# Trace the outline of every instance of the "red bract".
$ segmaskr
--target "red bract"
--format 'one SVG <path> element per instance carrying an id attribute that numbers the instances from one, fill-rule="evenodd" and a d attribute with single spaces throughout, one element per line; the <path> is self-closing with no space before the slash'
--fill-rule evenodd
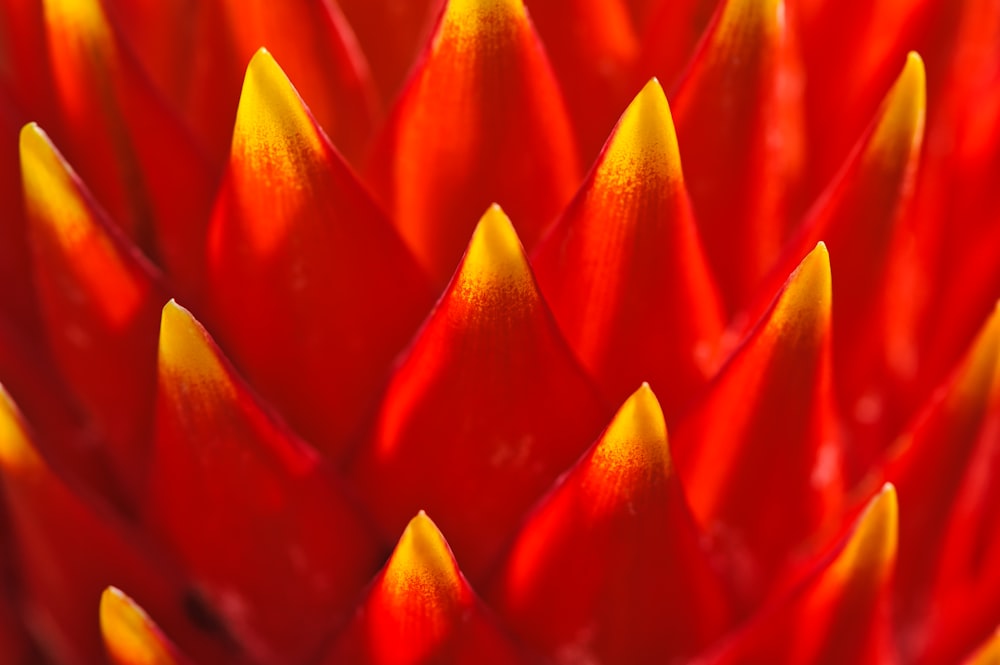
<path id="1" fill-rule="evenodd" d="M 987 665 L 1000 659 L 1000 309 L 1000 3 L 996 0 L 214 0 L 0 0 L 0 663 L 15 665 L 433 665 L 495 663 L 509 665 Z"/>

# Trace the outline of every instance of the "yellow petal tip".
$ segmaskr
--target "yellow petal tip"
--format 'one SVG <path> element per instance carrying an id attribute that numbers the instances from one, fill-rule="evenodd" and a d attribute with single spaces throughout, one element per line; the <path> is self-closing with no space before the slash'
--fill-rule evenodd
<path id="1" fill-rule="evenodd" d="M 618 189 L 634 187 L 637 182 L 647 182 L 651 179 L 682 181 L 680 157 L 674 123 L 667 98 L 657 79 L 653 77 L 637 95 L 624 112 L 607 146 L 598 177 L 608 186 Z"/>
<path id="2" fill-rule="evenodd" d="M 205 379 L 211 377 L 214 389 L 221 390 L 227 385 L 231 391 L 231 383 L 205 331 L 190 312 L 172 299 L 162 308 L 158 357 L 158 365 L 161 376 L 168 376 L 175 380 L 181 377 L 189 378 L 200 377 L 194 384 L 200 387 L 206 387 Z M 168 386 L 165 390 L 169 392 L 174 389 Z"/>
<path id="3" fill-rule="evenodd" d="M 670 464 L 670 456 L 667 431 L 662 408 L 650 386 L 644 382 L 621 406 L 603 435 L 597 448 L 595 460 L 603 467 L 611 471 L 631 469 L 668 468 Z"/>
<path id="4" fill-rule="evenodd" d="M 121 591 L 113 587 L 107 587 L 101 595 L 99 614 L 99 623 L 106 647 L 115 662 L 120 663 L 151 665 L 171 665 L 175 663 L 175 659 L 166 649 L 155 627 L 145 613 L 139 608 Z"/>
<path id="5" fill-rule="evenodd" d="M 0 466 L 10 470 L 35 466 L 39 460 L 27 433 L 20 413 L 4 387 L 0 384 Z"/>
<path id="6" fill-rule="evenodd" d="M 919 54 L 911 51 L 907 56 L 904 66 L 884 101 L 877 126 L 870 142 L 869 153 L 894 162 L 900 156 L 906 157 L 916 153 L 923 139 L 927 103 L 926 94 L 926 73 L 923 61 Z"/>
<path id="7" fill-rule="evenodd" d="M 477 290 L 485 286 L 491 287 L 504 286 L 510 287 L 527 286 L 531 280 L 531 272 L 522 246 L 511 221 L 499 205 L 493 204 L 481 218 L 471 238 L 461 269 L 461 277 L 464 284 Z"/>
<path id="8" fill-rule="evenodd" d="M 28 123 L 22 129 L 19 136 L 19 149 L 23 188 L 27 208 L 31 217 L 50 225 L 66 244 L 72 244 L 87 231 L 89 214 L 75 184 L 75 174 L 52 143 L 46 133 L 35 123 Z"/>
<path id="9" fill-rule="evenodd" d="M 789 278 L 775 308 L 772 320 L 782 328 L 812 328 L 819 332 L 823 331 L 829 322 L 832 304 L 832 280 L 829 254 L 825 243 L 820 242 L 802 261 Z"/>
<path id="10" fill-rule="evenodd" d="M 390 595 L 403 599 L 416 595 L 437 599 L 451 598 L 456 601 L 461 591 L 461 579 L 451 551 L 442 534 L 432 520 L 421 510 L 407 525 L 386 567 L 384 582 Z"/>

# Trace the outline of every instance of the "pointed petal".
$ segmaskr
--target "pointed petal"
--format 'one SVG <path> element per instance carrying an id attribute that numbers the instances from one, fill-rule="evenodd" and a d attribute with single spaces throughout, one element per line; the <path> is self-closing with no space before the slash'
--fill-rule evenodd
<path id="1" fill-rule="evenodd" d="M 263 662 L 297 662 L 315 653 L 331 627 L 347 613 L 365 582 L 377 568 L 378 555 L 370 536 L 339 490 L 339 484 L 303 443 L 293 438 L 283 425 L 266 413 L 233 372 L 201 326 L 186 311 L 171 301 L 162 310 L 155 450 L 150 480 L 148 517 L 197 580 L 200 589 L 256 660 Z"/>
<path id="2" fill-rule="evenodd" d="M 597 435 L 607 412 L 590 383 L 565 346 L 538 291 L 510 219 L 495 205 L 481 218 L 459 270 L 391 380 L 371 434 L 354 463 L 352 475 L 385 534 L 397 533 L 420 506 L 435 512 L 439 522 L 453 534 L 452 544 L 464 568 L 475 580 L 483 574 L 526 511 Z"/>
<path id="3" fill-rule="evenodd" d="M 354 663 L 358 665 L 415 665 L 421 663 L 459 664 L 486 663 L 523 663 L 507 640 L 487 618 L 480 602 L 462 575 L 447 543 L 435 524 L 422 511 L 409 522 L 388 562 L 375 580 L 353 621 L 342 634 L 325 663 Z"/>
<path id="4" fill-rule="evenodd" d="M 536 250 L 533 261 L 538 283 L 571 347 L 611 401 L 622 401 L 641 381 L 649 381 L 662 398 L 668 414 L 675 415 L 694 389 L 701 386 L 707 378 L 707 359 L 724 328 L 723 311 L 713 278 L 709 274 L 684 183 L 670 109 L 658 81 L 650 81 L 625 111 L 580 192 Z"/>
<path id="5" fill-rule="evenodd" d="M 215 179 L 193 138 L 155 90 L 106 15 L 99 0 L 43 0 L 51 63 L 61 115 L 53 135 L 112 218 L 148 255 L 161 262 L 184 294 L 200 294 L 200 279 L 203 269 L 204 233 Z"/>
<path id="6" fill-rule="evenodd" d="M 495 200 L 511 212 L 524 243 L 530 250 L 542 231 L 569 200 L 578 183 L 579 165 L 568 117 L 559 90 L 521 0 L 450 0 L 420 65 L 416 69 L 389 119 L 370 170 L 371 179 L 408 245 L 439 286 L 445 284 L 455 268 L 476 216 Z"/>
<path id="7" fill-rule="evenodd" d="M 184 665 L 190 662 L 179 654 L 176 648 L 161 632 L 144 611 L 122 592 L 114 587 L 109 587 L 101 594 L 99 613 L 101 631 L 108 655 L 114 665 Z"/>
<path id="8" fill-rule="evenodd" d="M 673 107 L 685 164 L 687 181 L 710 261 L 716 273 L 729 308 L 738 309 L 777 259 L 788 232 L 788 207 L 805 159 L 800 73 L 791 45 L 783 0 L 727 0 L 721 3 L 699 50 L 673 98 Z"/>
<path id="9" fill-rule="evenodd" d="M 229 657 L 221 635 L 205 632 L 184 613 L 185 584 L 175 572 L 162 565 L 155 552 L 140 548 L 131 532 L 103 507 L 74 492 L 37 450 L 24 423 L 6 393 L 0 388 L 0 476 L 11 523 L 19 566 L 18 583 L 24 597 L 25 615 L 36 640 L 56 662 L 86 663 L 103 662 L 103 649 L 95 615 L 102 590 L 109 585 L 129 588 L 144 606 L 150 608 L 187 651 L 209 662 L 226 662 Z"/>
<path id="10" fill-rule="evenodd" d="M 272 56 L 262 48 L 250 63 L 240 103 L 228 172 L 211 222 L 209 242 L 209 316 L 220 341 L 253 385 L 284 414 L 295 429 L 323 452 L 338 456 L 383 383 L 390 363 L 411 337 L 433 302 L 427 281 L 389 222 L 385 219 L 317 125 Z"/>
<path id="11" fill-rule="evenodd" d="M 830 355 L 831 282 L 829 256 L 821 243 L 805 258 L 778 295 L 771 308 L 714 379 L 708 389 L 675 430 L 674 447 L 678 469 L 698 521 L 733 553 L 729 568 L 741 576 L 737 583 L 751 599 L 765 589 L 803 546 L 829 529 L 842 493 L 842 451 L 835 420 Z M 774 514 L 782 514 L 780 524 L 774 520 Z"/>
<path id="12" fill-rule="evenodd" d="M 632 663 L 665 663 L 696 654 L 727 627 L 727 599 L 708 563 L 670 459 L 663 413 L 649 386 L 645 384 L 626 401 L 598 441 L 551 495 L 547 496 L 521 528 L 495 586 L 495 606 L 507 625 L 527 644 L 556 661 L 571 653 L 577 662 Z"/>
<path id="13" fill-rule="evenodd" d="M 857 428 L 902 427 L 903 423 L 891 423 L 881 390 L 887 366 L 896 361 L 886 330 L 894 327 L 892 320 L 899 302 L 907 297 L 901 284 L 886 282 L 887 267 L 901 253 L 897 244 L 906 237 L 897 231 L 897 223 L 911 196 L 922 141 L 926 103 L 926 86 L 923 62 L 915 52 L 911 54 L 868 131 L 837 178 L 809 212 L 797 237 L 793 240 L 779 265 L 787 267 L 820 239 L 828 244 L 836 266 L 838 301 L 836 316 L 835 354 L 838 360 L 838 388 L 847 413 Z M 868 468 L 879 451 L 870 449 L 895 435 L 897 431 L 859 432 L 862 468 Z M 775 285 L 780 276 L 774 272 L 766 284 Z"/>
<path id="14" fill-rule="evenodd" d="M 640 80 L 635 71 L 639 53 L 639 44 L 624 0 L 563 0 L 559 2 L 529 3 L 530 15 L 545 46 L 569 108 L 583 156 L 587 163 L 598 153 L 607 133 Z"/>
<path id="15" fill-rule="evenodd" d="M 886 468 L 886 477 L 897 485 L 907 508 L 900 528 L 901 551 L 897 591 L 900 620 L 910 641 L 905 645 L 909 653 L 951 653 L 940 661 L 956 659 L 969 644 L 982 639 L 994 627 L 992 619 L 1000 614 L 1000 577 L 991 563 L 1000 553 L 1000 539 L 996 538 L 1000 524 L 993 509 L 1000 497 L 996 489 L 999 471 L 996 429 L 1000 420 L 1000 308 L 996 308 L 952 378 L 938 392 L 899 443 L 900 450 Z"/>
<path id="16" fill-rule="evenodd" d="M 104 453 L 124 496 L 133 499 L 139 495 L 140 471 L 146 467 L 154 390 L 157 313 L 166 298 L 162 284 L 147 261 L 125 241 L 96 206 L 86 188 L 39 127 L 29 123 L 20 133 L 21 170 L 35 277 L 48 341 L 60 370 L 75 395 L 93 419 L 106 446 Z"/>
<path id="17" fill-rule="evenodd" d="M 898 541 L 898 503 L 892 485 L 886 485 L 868 504 L 847 536 L 828 554 L 819 559 L 820 565 L 787 596 L 778 598 L 763 609 L 734 637 L 703 662 L 715 665 L 748 665 L 765 662 L 786 663 L 888 665 L 898 662 L 891 643 L 889 594 Z"/>

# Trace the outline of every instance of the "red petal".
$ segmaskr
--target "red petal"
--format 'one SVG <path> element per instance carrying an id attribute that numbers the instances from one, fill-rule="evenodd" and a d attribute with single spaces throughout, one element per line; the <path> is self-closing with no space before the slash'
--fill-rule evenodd
<path id="1" fill-rule="evenodd" d="M 607 133 L 640 80 L 636 75 L 635 68 L 639 53 L 639 44 L 624 0 L 562 0 L 557 2 L 529 3 L 530 15 L 546 48 L 566 99 L 584 157 L 588 163 L 598 152 Z"/>
<path id="2" fill-rule="evenodd" d="M 678 469 L 698 521 L 733 553 L 730 567 L 744 593 L 755 599 L 795 559 L 816 546 L 811 539 L 823 536 L 835 518 L 842 491 L 842 452 L 835 418 L 830 356 L 831 278 L 827 249 L 820 243 L 789 278 L 766 315 L 720 371 L 703 396 L 675 429 L 674 446 Z"/>
<path id="3" fill-rule="evenodd" d="M 0 474 L 12 525 L 18 563 L 18 584 L 26 596 L 26 619 L 35 639 L 56 662 L 74 665 L 102 662 L 103 647 L 95 618 L 101 593 L 109 584 L 130 589 L 137 599 L 151 610 L 189 652 L 204 658 L 206 662 L 226 662 L 227 651 L 215 637 L 201 632 L 184 613 L 184 581 L 160 563 L 155 553 L 137 545 L 131 533 L 106 510 L 76 494 L 38 453 L 18 412 L 0 388 Z"/>
<path id="4" fill-rule="evenodd" d="M 501 203 L 518 223 L 518 233 L 530 250 L 542 231 L 569 200 L 578 184 L 579 166 L 569 122 L 561 95 L 538 39 L 526 15 L 522 0 L 450 0 L 420 65 L 413 74 L 386 127 L 371 170 L 372 179 L 408 245 L 438 284 L 444 284 L 453 272 L 477 215 L 495 200 Z"/>
<path id="5" fill-rule="evenodd" d="M 963 362 L 902 439 L 899 453 L 887 466 L 886 477 L 896 483 L 906 510 L 901 521 L 898 602 L 908 653 L 936 655 L 920 662 L 952 662 L 995 627 L 1000 611 L 1000 577 L 993 562 L 1000 557 L 1000 525 L 995 508 L 1000 498 L 996 480 L 1000 475 L 997 428 L 1000 423 L 1000 309 L 995 309 Z"/>
<path id="6" fill-rule="evenodd" d="M 407 343 L 433 302 L 426 280 L 389 222 L 385 219 L 317 125 L 272 56 L 262 49 L 250 63 L 240 103 L 229 167 L 210 228 L 209 251 L 209 313 L 222 345 L 261 393 L 284 414 L 295 429 L 323 451 L 337 456 L 384 382 L 390 362 Z"/>
<path id="7" fill-rule="evenodd" d="M 93 420 L 120 489 L 132 500 L 139 495 L 141 479 L 135 472 L 146 467 L 154 390 L 157 312 L 166 299 L 162 285 L 148 262 L 124 240 L 93 201 L 87 189 L 36 124 L 25 125 L 20 136 L 21 169 L 35 277 L 49 343 L 60 371 Z"/>
<path id="8" fill-rule="evenodd" d="M 760 611 L 739 633 L 712 656 L 701 661 L 707 665 L 754 665 L 760 663 L 808 663 L 812 665 L 893 665 L 897 660 L 892 648 L 889 630 L 889 595 L 892 571 L 897 550 L 898 508 L 896 495 L 891 485 L 887 485 L 870 501 L 849 535 L 823 560 L 824 564 L 795 589 L 789 597 L 779 598 Z"/>
<path id="9" fill-rule="evenodd" d="M 727 0 L 721 4 L 701 47 L 675 94 L 673 106 L 689 189 L 709 256 L 729 307 L 739 308 L 777 258 L 788 233 L 789 200 L 803 165 L 804 153 L 800 72 L 792 50 L 782 0 Z"/>
<path id="10" fill-rule="evenodd" d="M 897 230 L 896 223 L 910 198 L 922 141 L 926 103 L 925 71 L 919 55 L 911 53 L 894 86 L 890 90 L 872 124 L 837 178 L 809 212 L 797 237 L 793 240 L 779 265 L 787 268 L 820 239 L 828 243 L 837 279 L 835 354 L 838 365 L 838 388 L 849 415 L 858 427 L 902 427 L 902 423 L 892 423 L 900 414 L 890 414 L 880 382 L 885 380 L 886 367 L 915 360 L 898 357 L 900 349 L 892 346 L 885 330 L 894 328 L 893 317 L 906 296 L 904 284 L 886 282 L 887 266 L 896 256 L 906 256 L 899 245 L 907 236 Z M 875 442 L 891 440 L 893 430 L 865 434 L 860 444 L 861 468 L 868 468 L 876 451 L 871 449 Z M 776 285 L 780 275 L 776 271 L 765 284 Z"/>
<path id="11" fill-rule="evenodd" d="M 643 26 L 641 68 L 649 68 L 649 73 L 655 72 L 668 90 L 672 90 L 677 80 L 682 74 L 696 52 L 696 48 L 707 30 L 720 0 L 642 0 L 648 7 L 649 18 L 639 24 Z M 639 0 L 632 0 L 635 5 Z M 647 69 L 640 69 L 645 74 Z"/>
<path id="12" fill-rule="evenodd" d="M 114 665 L 187 665 L 190 661 L 179 654 L 175 646 L 162 634 L 158 628 L 140 607 L 118 589 L 109 586 L 101 595 L 99 614 L 101 631 L 109 658 Z"/>
<path id="13" fill-rule="evenodd" d="M 392 555 L 368 592 L 352 622 L 337 641 L 325 664 L 350 663 L 354 665 L 417 665 L 514 664 L 523 662 L 509 642 L 487 616 L 480 602 L 461 573 L 448 545 L 434 523 L 421 511 L 407 525 Z"/>
<path id="14" fill-rule="evenodd" d="M 99 201 L 109 212 L 111 217 L 147 254 L 162 262 L 184 293 L 200 294 L 200 279 L 203 268 L 204 229 L 215 179 L 190 135 L 154 89 L 106 17 L 99 0 L 43 0 L 48 42 L 62 123 L 52 128 L 52 134 L 84 177 Z"/>
<path id="15" fill-rule="evenodd" d="M 204 595 L 225 619 L 232 632 L 258 662 L 300 662 L 315 654 L 331 627 L 347 613 L 364 584 L 377 569 L 378 556 L 372 538 L 340 492 L 336 480 L 306 446 L 263 410 L 235 375 L 208 336 L 187 311 L 172 302 L 164 306 L 161 326 L 155 452 L 150 480 L 149 522 L 163 535 L 195 577 Z"/>
<path id="16" fill-rule="evenodd" d="M 533 262 L 539 284 L 568 340 L 584 366 L 614 403 L 622 401 L 643 381 L 649 381 L 663 398 L 669 416 L 676 414 L 693 390 L 707 379 L 707 361 L 724 328 L 722 309 L 713 279 L 708 272 L 684 183 L 669 106 L 656 79 L 647 84 L 623 115 L 579 194 L 536 250 Z"/>
<path id="17" fill-rule="evenodd" d="M 511 222 L 496 205 L 483 215 L 458 272 L 390 382 L 371 436 L 355 462 L 354 476 L 385 534 L 398 533 L 412 514 L 422 508 L 435 512 L 442 526 L 453 534 L 452 543 L 465 571 L 478 580 L 530 506 L 594 439 L 608 413 L 590 383 L 569 352 L 539 294 Z"/>
<path id="18" fill-rule="evenodd" d="M 497 611 L 523 640 L 556 661 L 616 663 L 664 663 L 691 656 L 721 634 L 727 623 L 727 601 L 709 565 L 671 462 L 662 410 L 648 385 L 644 385 L 626 401 L 594 447 L 544 501 L 523 526 L 502 571 L 495 594 Z"/>

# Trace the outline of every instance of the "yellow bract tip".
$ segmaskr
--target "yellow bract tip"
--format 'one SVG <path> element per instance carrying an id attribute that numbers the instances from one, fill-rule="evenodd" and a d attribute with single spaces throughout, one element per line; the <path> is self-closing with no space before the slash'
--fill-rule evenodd
<path id="1" fill-rule="evenodd" d="M 667 99 L 657 79 L 653 78 L 644 87 L 625 110 L 609 142 L 602 160 L 598 177 L 608 186 L 620 189 L 634 187 L 637 182 L 648 182 L 650 178 L 682 181 L 680 157 L 675 128 Z"/>
<path id="2" fill-rule="evenodd" d="M 1000 390 L 1000 301 L 996 306 L 977 336 L 967 357 L 962 366 L 956 387 L 956 398 L 976 403 L 989 398 L 990 392 Z"/>
<path id="3" fill-rule="evenodd" d="M 824 329 L 829 322 L 832 304 L 832 281 L 829 254 L 824 242 L 819 242 L 815 248 L 806 256 L 788 279 L 776 305 L 771 320 L 773 324 L 784 330 L 805 332 L 811 329 L 818 332 Z"/>
<path id="4" fill-rule="evenodd" d="M 525 14 L 524 4 L 523 0 L 449 0 L 446 11 L 446 20 L 455 20 L 462 21 L 477 17 L 485 17 L 498 14 L 521 16 Z"/>
<path id="5" fill-rule="evenodd" d="M 895 559 L 898 545 L 898 502 L 896 490 L 891 483 L 886 483 L 880 491 L 869 503 L 860 517 L 856 528 L 838 559 L 836 568 L 842 577 L 849 577 L 855 575 L 859 569 L 869 570 L 879 574 L 887 572 Z"/>
<path id="6" fill-rule="evenodd" d="M 233 153 L 250 161 L 249 167 L 264 166 L 276 171 L 275 175 L 280 175 L 284 169 L 293 168 L 305 151 L 317 151 L 321 148 L 319 135 L 310 119 L 303 102 L 284 72 L 269 52 L 262 47 L 253 56 L 247 69 L 238 107 L 233 142 Z"/>
<path id="7" fill-rule="evenodd" d="M 461 269 L 461 280 L 468 285 L 509 285 L 527 284 L 531 279 L 531 272 L 522 246 L 511 221 L 498 204 L 493 204 L 481 218 L 471 238 Z"/>
<path id="8" fill-rule="evenodd" d="M 926 110 L 926 73 L 922 58 L 915 52 L 909 52 L 903 69 L 885 98 L 876 128 L 870 142 L 869 154 L 882 155 L 908 155 L 916 151 L 923 139 Z M 899 149 L 906 146 L 906 150 Z"/>
<path id="9" fill-rule="evenodd" d="M 24 423 L 20 413 L 4 387 L 0 384 L 0 465 L 8 469 L 26 468 L 37 465 L 39 461 L 39 457 L 33 446 L 25 429 Z"/>
<path id="10" fill-rule="evenodd" d="M 190 378 L 201 377 L 196 383 L 203 386 L 206 378 L 212 380 L 214 390 L 218 390 L 228 386 L 228 390 L 234 391 L 228 376 L 205 331 L 189 311 L 177 304 L 173 299 L 162 308 L 158 360 L 160 372 L 169 374 L 174 377 L 181 376 Z"/>
<path id="11" fill-rule="evenodd" d="M 727 41 L 737 35 L 751 35 L 771 32 L 781 28 L 785 17 L 784 0 L 728 0 L 723 10 L 718 31 L 719 38 Z"/>
<path id="12" fill-rule="evenodd" d="M 44 0 L 43 7 L 47 26 L 56 26 L 77 35 L 86 35 L 100 42 L 107 42 L 111 39 L 110 31 L 106 17 L 99 1 L 95 0 Z"/>
<path id="13" fill-rule="evenodd" d="M 176 660 L 165 648 L 150 620 L 125 594 L 113 587 L 107 587 L 102 594 L 99 613 L 100 627 L 107 649 L 116 662 L 132 665 L 175 665 Z"/>
<path id="14" fill-rule="evenodd" d="M 434 522 L 421 510 L 409 523 L 402 535 L 386 567 L 384 581 L 387 591 L 400 598 L 411 598 L 416 594 L 425 598 L 436 606 L 443 601 L 457 601 L 461 592 L 461 582 L 458 570 L 450 549 Z"/>
<path id="15" fill-rule="evenodd" d="M 662 409 L 655 395 L 647 383 L 643 383 L 641 387 L 632 394 L 619 409 L 599 442 L 595 458 L 603 466 L 618 469 L 634 468 L 669 467 L 670 457 L 667 432 Z"/>
<path id="16" fill-rule="evenodd" d="M 52 226 L 64 243 L 71 245 L 78 241 L 86 232 L 89 214 L 76 185 L 74 172 L 55 148 L 46 133 L 33 122 L 23 127 L 20 133 L 19 144 L 22 180 L 26 204 L 32 216 L 43 220 Z"/>

